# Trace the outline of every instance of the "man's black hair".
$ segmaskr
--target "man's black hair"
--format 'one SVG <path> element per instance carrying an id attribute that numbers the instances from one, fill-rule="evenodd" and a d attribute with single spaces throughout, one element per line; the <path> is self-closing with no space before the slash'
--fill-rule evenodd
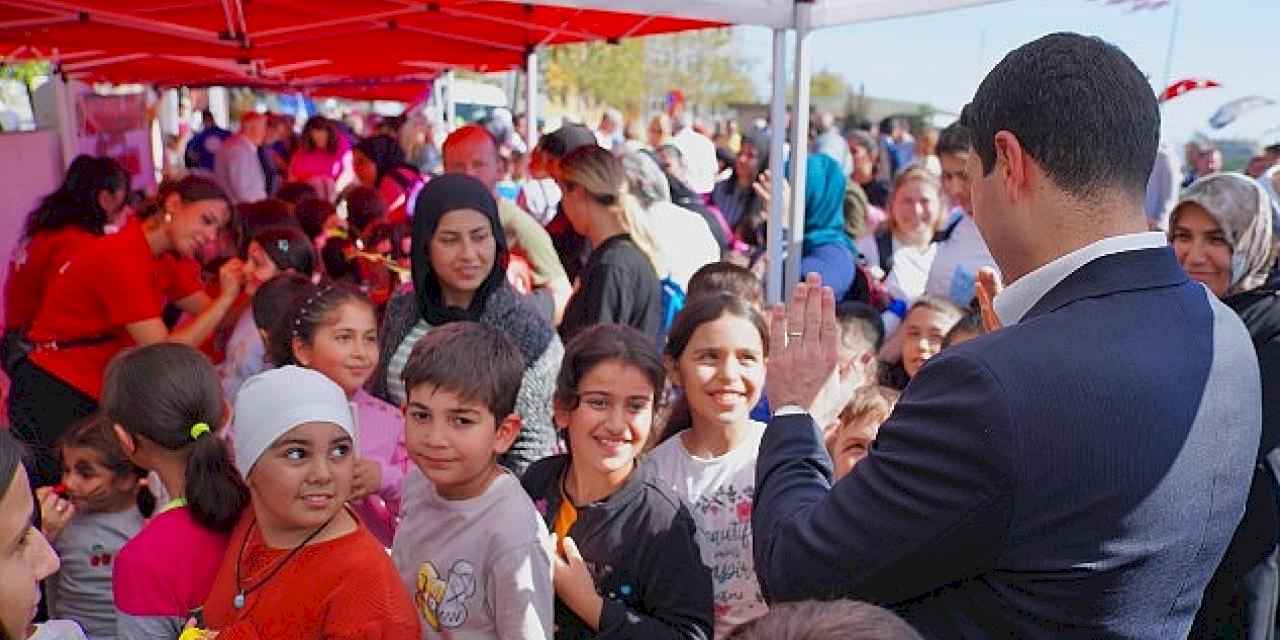
<path id="1" fill-rule="evenodd" d="M 936 152 L 938 156 L 950 154 L 967 154 L 973 151 L 972 133 L 962 124 L 955 122 L 945 128 L 940 132 Z"/>
<path id="2" fill-rule="evenodd" d="M 1056 33 L 1039 39 L 1010 52 L 982 81 L 972 102 L 965 108 L 960 121 L 973 132 L 974 147 L 982 162 L 984 175 L 989 175 L 995 165 L 994 137 L 1000 130 L 1012 132 L 1024 149 L 1060 188 L 1080 198 L 1113 187 L 1136 195 L 1144 192 L 1156 155 L 1161 119 L 1155 95 L 1141 71 L 1122 50 L 1100 39 L 1072 33 Z"/>

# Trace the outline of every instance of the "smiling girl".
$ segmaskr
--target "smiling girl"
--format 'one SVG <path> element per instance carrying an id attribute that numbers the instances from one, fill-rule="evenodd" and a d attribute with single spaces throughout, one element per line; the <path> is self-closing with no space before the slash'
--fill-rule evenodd
<path id="1" fill-rule="evenodd" d="M 559 547 L 554 562 L 557 640 L 597 637 L 688 640 L 710 638 L 713 618 L 711 577 L 695 544 L 695 523 L 687 508 L 663 483 L 652 465 L 637 460 L 651 433 L 655 406 L 664 385 L 665 373 L 651 337 L 623 325 L 601 325 L 582 331 L 568 346 L 556 388 L 555 417 L 569 445 L 569 453 L 548 458 L 529 467 L 522 483 L 555 536 Z"/>
<path id="2" fill-rule="evenodd" d="M 269 358 L 277 365 L 297 364 L 320 372 L 338 385 L 353 405 L 358 431 L 351 498 L 357 514 L 378 540 L 386 547 L 391 547 L 398 518 L 403 480 L 408 467 L 403 414 L 393 406 L 370 395 L 363 387 L 379 364 L 378 327 L 372 303 L 359 291 L 328 283 L 322 286 L 309 286 L 301 304 L 288 319 L 275 328 Z"/>
<path id="3" fill-rule="evenodd" d="M 345 505 L 352 491 L 356 431 L 346 392 L 320 372 L 288 365 L 256 376 L 245 383 L 234 410 L 238 436 L 235 442 L 236 465 L 249 487 L 252 506 L 241 513 L 204 609 L 205 626 L 218 632 L 220 640 L 325 638 L 331 640 L 418 638 L 419 630 L 416 612 L 387 553 Z"/>
<path id="4" fill-rule="evenodd" d="M 765 319 L 742 299 L 725 293 L 695 298 L 677 317 L 666 346 L 666 365 L 674 384 L 683 391 L 683 397 L 675 408 L 662 444 L 649 455 L 659 478 L 689 505 L 700 534 L 698 539 L 703 561 L 712 568 L 715 594 L 716 636 L 721 638 L 734 627 L 767 612 L 756 575 L 752 555 L 751 515 L 755 481 L 755 463 L 765 425 L 750 419 L 749 413 L 759 400 L 764 386 L 767 327 Z"/>

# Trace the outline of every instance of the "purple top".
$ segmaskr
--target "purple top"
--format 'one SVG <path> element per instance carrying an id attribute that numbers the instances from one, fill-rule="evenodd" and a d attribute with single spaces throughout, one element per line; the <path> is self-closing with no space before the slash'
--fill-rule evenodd
<path id="1" fill-rule="evenodd" d="M 390 547 L 398 520 L 404 478 L 410 464 L 405 444 L 404 421 L 402 413 L 392 405 L 373 396 L 361 388 L 352 399 L 358 430 L 357 444 L 359 457 L 375 460 L 381 466 L 382 476 L 381 487 L 378 492 L 352 504 L 354 509 L 371 533 L 386 547 Z"/>

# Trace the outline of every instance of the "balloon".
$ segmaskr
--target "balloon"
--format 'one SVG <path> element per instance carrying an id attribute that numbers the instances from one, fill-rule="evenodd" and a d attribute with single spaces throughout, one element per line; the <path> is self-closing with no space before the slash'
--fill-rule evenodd
<path id="1" fill-rule="evenodd" d="M 1209 125 L 1216 129 L 1221 129 L 1232 123 L 1240 116 L 1249 111 L 1276 104 L 1274 100 L 1256 95 L 1237 99 L 1227 103 L 1218 109 L 1209 120 Z"/>
<path id="2" fill-rule="evenodd" d="M 1173 99 L 1195 90 L 1220 87 L 1222 85 L 1216 81 L 1209 79 L 1188 78 L 1181 80 L 1170 85 L 1160 94 L 1159 102 L 1165 102 Z"/>

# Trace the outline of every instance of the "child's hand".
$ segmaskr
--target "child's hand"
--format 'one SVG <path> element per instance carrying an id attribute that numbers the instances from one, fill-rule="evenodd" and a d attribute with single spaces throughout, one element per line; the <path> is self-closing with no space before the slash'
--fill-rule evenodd
<path id="1" fill-rule="evenodd" d="M 40 503 L 41 514 L 42 532 L 51 543 L 55 540 L 75 513 L 74 504 L 58 495 L 52 487 L 42 487 L 36 490 L 36 496 Z"/>
<path id="2" fill-rule="evenodd" d="M 987 332 L 993 332 L 1003 327 L 994 307 L 994 298 L 1002 291 L 1002 285 L 996 272 L 991 267 L 983 267 L 978 271 L 977 295 L 984 328 Z"/>
<path id="3" fill-rule="evenodd" d="M 553 561 L 553 581 L 556 592 L 566 605 L 594 630 L 598 630 L 604 600 L 596 593 L 594 581 L 574 541 L 569 537 L 565 537 L 561 544 L 563 552 L 555 555 Z"/>
<path id="4" fill-rule="evenodd" d="M 381 488 L 382 476 L 381 466 L 375 460 L 364 458 L 360 458 L 355 461 L 352 484 L 352 494 L 350 500 L 358 500 L 377 492 Z"/>

